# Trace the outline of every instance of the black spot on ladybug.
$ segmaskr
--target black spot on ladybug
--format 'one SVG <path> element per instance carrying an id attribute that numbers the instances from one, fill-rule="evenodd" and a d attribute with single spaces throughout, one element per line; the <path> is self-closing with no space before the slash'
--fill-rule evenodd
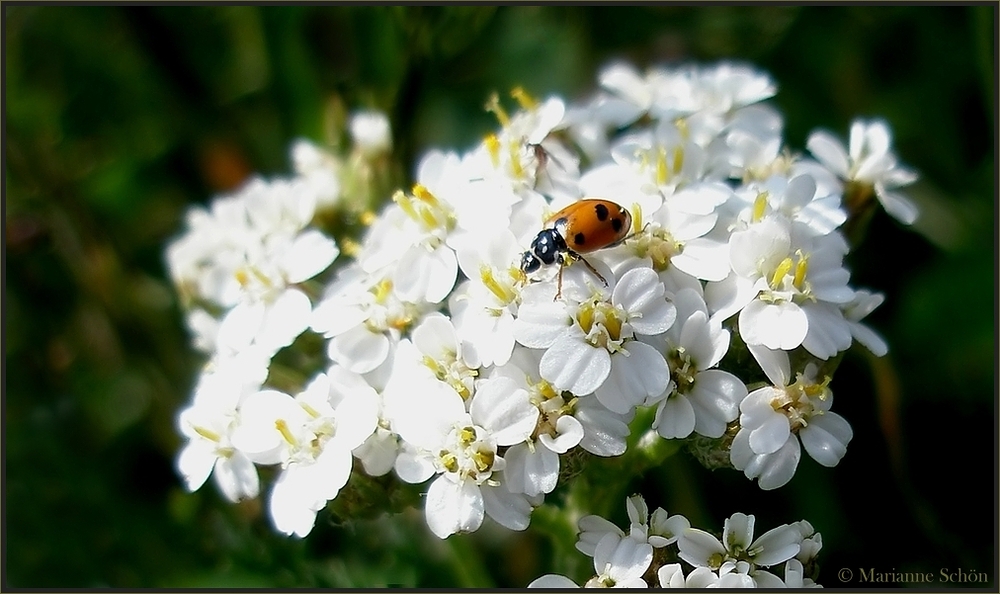
<path id="1" fill-rule="evenodd" d="M 606 221 L 610 213 L 606 205 L 599 203 L 595 205 L 595 212 L 597 217 L 599 221 Z"/>
<path id="2" fill-rule="evenodd" d="M 584 245 L 585 243 L 585 237 L 583 233 L 578 233 L 574 235 L 573 240 L 576 245 Z"/>
<path id="3" fill-rule="evenodd" d="M 617 233 L 621 231 L 623 224 L 623 220 L 620 218 L 614 218 L 611 223 L 614 230 Z"/>

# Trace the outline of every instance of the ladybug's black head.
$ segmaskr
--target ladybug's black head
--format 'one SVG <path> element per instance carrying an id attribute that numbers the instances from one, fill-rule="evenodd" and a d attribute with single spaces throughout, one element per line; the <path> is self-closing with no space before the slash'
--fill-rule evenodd
<path id="1" fill-rule="evenodd" d="M 526 273 L 532 273 L 538 270 L 541 266 L 541 262 L 530 250 L 523 253 L 521 261 L 521 270 Z"/>

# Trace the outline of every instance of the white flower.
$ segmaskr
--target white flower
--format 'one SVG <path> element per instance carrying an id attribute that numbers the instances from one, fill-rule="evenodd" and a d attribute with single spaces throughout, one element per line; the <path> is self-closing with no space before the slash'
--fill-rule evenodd
<path id="1" fill-rule="evenodd" d="M 740 379 L 728 372 L 714 368 L 728 351 L 730 336 L 717 319 L 710 319 L 703 298 L 693 289 L 682 289 L 673 297 L 679 319 L 665 334 L 645 339 L 666 356 L 672 381 L 664 393 L 649 403 L 659 402 L 652 427 L 664 438 L 686 438 L 693 430 L 704 436 L 716 438 L 722 436 L 728 423 L 736 419 L 739 413 L 739 404 L 747 394 L 746 387 Z"/>
<path id="2" fill-rule="evenodd" d="M 522 88 L 516 88 L 511 94 L 520 104 L 521 109 L 510 116 L 500 104 L 499 97 L 494 95 L 486 107 L 495 114 L 502 128 L 498 133 L 488 135 L 480 146 L 470 153 L 470 166 L 475 178 L 482 178 L 488 183 L 505 189 L 514 195 L 523 197 L 537 191 L 556 198 L 578 198 L 579 158 L 550 134 L 563 124 L 566 108 L 562 98 L 550 97 L 541 102 L 528 95 Z"/>
<path id="3" fill-rule="evenodd" d="M 730 257 L 733 273 L 721 282 L 708 284 L 704 295 L 714 318 L 722 320 L 739 311 L 738 325 L 741 338 L 749 345 L 763 345 L 770 349 L 790 350 L 802 345 L 816 356 L 825 359 L 850 346 L 850 331 L 838 307 L 829 307 L 849 302 L 853 297 L 853 290 L 848 286 L 849 274 L 842 263 L 848 245 L 838 233 L 816 236 L 801 232 L 805 225 L 790 221 L 777 212 L 760 219 L 756 218 L 745 230 L 734 231 L 730 239 Z M 754 209 L 763 212 L 763 206 Z"/>
<path id="4" fill-rule="evenodd" d="M 662 393 L 669 381 L 669 372 L 664 358 L 650 346 L 634 339 L 637 334 L 653 335 L 665 331 L 674 322 L 675 308 L 665 297 L 663 286 L 651 269 L 638 268 L 627 272 L 618 281 L 605 269 L 609 287 L 605 292 L 598 289 L 590 271 L 581 266 L 569 266 L 564 276 L 563 297 L 561 301 L 551 301 L 555 290 L 552 282 L 539 282 L 525 288 L 514 330 L 515 338 L 526 347 L 547 349 L 540 362 L 540 375 L 558 389 L 581 395 L 595 393 L 601 403 L 614 412 L 625 414 L 648 397 Z"/>
<path id="5" fill-rule="evenodd" d="M 426 479 L 426 463 L 421 463 L 420 458 L 430 462 L 433 473 L 439 474 L 428 489 L 425 507 L 426 520 L 433 533 L 442 539 L 456 532 L 470 532 L 479 529 L 486 511 L 481 486 L 505 467 L 505 461 L 496 448 L 521 443 L 531 435 L 538 418 L 538 410 L 530 402 L 526 391 L 516 387 L 512 380 L 501 377 L 486 379 L 479 384 L 467 412 L 465 403 L 456 391 L 443 382 L 426 383 L 418 381 L 419 390 L 410 391 L 419 372 L 414 367 L 400 369 L 385 390 L 386 405 L 391 411 L 392 425 L 399 435 L 416 449 L 401 477 L 416 482 Z M 401 353 L 409 348 L 407 340 L 400 343 Z"/>
<path id="6" fill-rule="evenodd" d="M 328 287 L 324 296 L 312 311 L 311 326 L 313 330 L 331 339 L 328 345 L 328 356 L 333 361 L 356 373 L 368 373 L 387 362 L 392 346 L 399 340 L 401 333 L 415 323 L 421 314 L 428 310 L 428 306 L 402 300 L 393 289 L 392 281 L 384 275 L 389 271 L 383 269 L 381 274 L 366 274 L 358 265 L 352 265 L 340 270 L 336 280 Z"/>
<path id="7" fill-rule="evenodd" d="M 737 513 L 725 521 L 722 541 L 704 531 L 693 528 L 688 529 L 678 541 L 679 553 L 680 558 L 696 567 L 706 567 L 715 570 L 742 562 L 750 564 L 749 569 L 774 566 L 794 557 L 799 551 L 802 536 L 795 526 L 787 524 L 773 529 L 753 540 L 755 519 L 753 515 Z"/>
<path id="8" fill-rule="evenodd" d="M 781 175 L 772 175 L 760 182 L 751 183 L 739 189 L 735 194 L 736 199 L 731 202 L 738 210 L 735 217 L 745 225 L 760 220 L 773 212 L 781 213 L 786 219 L 804 225 L 803 230 L 813 235 L 827 235 L 846 221 L 848 215 L 841 206 L 841 198 L 839 192 L 822 193 L 812 174 L 799 174 L 792 177 Z"/>
<path id="9" fill-rule="evenodd" d="M 620 538 L 613 534 L 606 534 L 597 544 L 594 556 L 594 565 L 597 575 L 587 581 L 586 587 L 601 587 L 644 588 L 648 586 L 642 576 L 648 568 L 653 558 L 653 547 L 647 543 L 628 538 Z"/>
<path id="10" fill-rule="evenodd" d="M 465 401 L 472 396 L 474 389 L 474 381 L 478 374 L 479 363 L 474 349 L 464 349 L 450 320 L 442 314 L 431 312 L 412 330 L 411 341 L 421 356 L 421 363 L 427 367 L 438 381 L 443 381 L 453 388 Z"/>
<path id="11" fill-rule="evenodd" d="M 392 148 L 392 140 L 389 120 L 384 113 L 374 110 L 366 110 L 353 113 L 349 122 L 350 133 L 356 147 L 360 148 L 365 154 L 376 155 L 390 152 Z"/>
<path id="12" fill-rule="evenodd" d="M 564 394 L 554 389 L 551 384 L 539 376 L 538 365 L 540 357 L 539 351 L 517 346 L 508 364 L 494 369 L 491 377 L 507 377 L 519 388 L 527 391 L 530 401 L 538 410 L 538 422 L 529 439 L 508 449 L 504 456 L 507 464 L 505 469 L 506 485 L 510 491 L 533 496 L 551 492 L 556 486 L 560 467 L 559 456 L 579 445 L 586 432 L 584 424 L 574 416 L 577 398 L 564 399 Z"/>
<path id="13" fill-rule="evenodd" d="M 884 121 L 877 120 L 871 121 L 855 120 L 851 126 L 848 151 L 832 134 L 821 131 L 811 133 L 806 146 L 819 161 L 848 184 L 847 195 L 848 206 L 860 207 L 873 193 L 889 214 L 904 224 L 910 225 L 917 219 L 918 211 L 909 198 L 893 190 L 913 183 L 917 178 L 916 173 L 898 164 L 896 155 L 891 150 L 892 139 L 890 129 Z M 860 200 L 861 204 L 851 204 Z"/>
<path id="14" fill-rule="evenodd" d="M 797 559 L 791 559 L 786 562 L 784 573 L 784 586 L 790 588 L 818 588 L 822 587 L 810 578 L 804 576 L 804 569 L 802 563 Z"/>
<path id="15" fill-rule="evenodd" d="M 629 170 L 640 182 L 640 188 L 647 194 L 658 193 L 666 198 L 674 193 L 682 186 L 704 179 L 707 159 L 704 149 L 693 142 L 686 133 L 670 120 L 663 120 L 654 129 L 631 133 L 611 147 L 611 155 L 617 164 Z"/>
<path id="16" fill-rule="evenodd" d="M 880 357 L 885 355 L 888 351 L 888 347 L 883 338 L 860 321 L 885 301 L 882 293 L 874 293 L 862 289 L 856 291 L 853 300 L 843 306 L 844 316 L 847 321 L 851 334 L 855 340 L 862 344 L 876 356 Z"/>
<path id="17" fill-rule="evenodd" d="M 339 176 L 344 166 L 340 160 L 306 139 L 299 139 L 292 144 L 291 153 L 291 159 L 295 172 L 309 187 L 316 197 L 316 209 L 328 208 L 336 204 L 340 197 L 342 184 Z"/>
<path id="18" fill-rule="evenodd" d="M 731 447 L 730 457 L 734 467 L 751 479 L 758 478 L 760 489 L 769 490 L 785 485 L 795 473 L 800 456 L 800 442 L 813 459 L 827 467 L 835 466 L 846 452 L 847 446 L 853 436 L 853 431 L 845 419 L 829 410 L 832 405 L 832 393 L 827 386 L 829 378 L 818 383 L 814 377 L 815 370 L 812 364 L 791 385 L 787 352 L 771 351 L 751 346 L 751 350 L 774 385 L 761 388 L 750 393 L 741 403 L 740 428 Z"/>
<path id="19" fill-rule="evenodd" d="M 309 298 L 294 286 L 315 276 L 327 268 L 339 254 L 336 244 L 318 230 L 305 228 L 313 217 L 316 196 L 303 180 L 290 181 L 253 179 L 233 195 L 218 199 L 213 204 L 211 213 L 195 210 L 189 214 L 190 232 L 172 244 L 167 252 L 174 281 L 193 293 L 193 297 L 230 309 L 221 319 L 215 339 L 215 348 L 234 353 L 252 344 L 274 352 L 292 342 L 307 326 L 311 308 Z"/>
<path id="20" fill-rule="evenodd" d="M 362 444 L 375 429 L 377 421 L 377 401 L 373 389 L 360 389 L 356 382 L 340 383 L 340 372 L 332 368 L 331 375 L 319 374 L 297 398 L 275 390 L 264 390 L 248 396 L 242 403 L 240 425 L 233 433 L 233 444 L 256 462 L 262 464 L 281 464 L 282 472 L 272 489 L 269 511 L 277 529 L 284 533 L 304 537 L 312 530 L 316 513 L 335 497 L 348 480 L 352 465 L 352 450 Z"/>
<path id="21" fill-rule="evenodd" d="M 189 491 L 198 490 L 211 474 L 220 490 L 231 502 L 256 497 L 259 491 L 259 478 L 251 459 L 232 445 L 231 436 L 239 421 L 239 406 L 246 396 L 258 390 L 267 375 L 268 358 L 262 352 L 251 350 L 237 357 L 216 360 L 209 364 L 199 380 L 191 405 L 180 412 L 177 419 L 179 431 L 189 440 L 177 458 L 177 467 Z"/>
<path id="22" fill-rule="evenodd" d="M 515 343 L 513 333 L 514 321 L 520 299 L 520 287 L 523 281 L 523 275 L 516 264 L 522 251 L 512 233 L 507 229 L 501 229 L 493 233 L 472 238 L 459 246 L 457 253 L 460 268 L 470 280 L 463 283 L 453 292 L 449 300 L 449 306 L 456 329 L 460 337 L 474 348 L 483 366 L 505 364 L 509 359 Z"/>
<path id="23" fill-rule="evenodd" d="M 559 589 L 578 588 L 581 587 L 566 576 L 555 574 L 547 574 L 537 578 L 528 584 L 527 588 Z"/>
<path id="24" fill-rule="evenodd" d="M 690 526 L 689 521 L 682 515 L 670 516 L 663 508 L 657 508 L 650 516 L 644 499 L 639 495 L 634 495 L 627 498 L 627 511 L 630 522 L 630 528 L 629 537 L 640 542 L 648 542 L 653 548 L 662 548 L 674 543 Z"/>

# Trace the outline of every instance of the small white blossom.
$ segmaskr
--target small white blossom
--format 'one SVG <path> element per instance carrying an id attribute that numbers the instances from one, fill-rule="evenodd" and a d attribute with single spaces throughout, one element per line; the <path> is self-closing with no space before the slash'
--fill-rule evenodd
<path id="1" fill-rule="evenodd" d="M 540 362 L 541 375 L 555 387 L 579 395 L 594 393 L 601 403 L 614 412 L 626 414 L 646 398 L 662 393 L 669 380 L 669 372 L 663 356 L 647 344 L 635 340 L 636 335 L 650 335 L 662 333 L 674 322 L 675 310 L 664 294 L 663 285 L 652 270 L 637 268 L 625 273 L 617 283 L 605 267 L 609 287 L 605 291 L 595 286 L 596 281 L 583 266 L 570 266 L 565 273 L 562 301 L 551 301 L 556 289 L 551 282 L 533 284 L 524 289 L 518 318 L 514 328 L 515 338 L 526 347 L 547 349 Z"/>
<path id="2" fill-rule="evenodd" d="M 649 402 L 658 404 L 653 426 L 664 439 L 685 438 L 694 431 L 706 436 L 716 438 L 722 436 L 728 423 L 736 419 L 739 413 L 739 404 L 747 395 L 746 387 L 740 379 L 731 373 L 715 368 L 728 351 L 730 336 L 717 319 L 710 319 L 703 298 L 693 289 L 682 289 L 674 297 L 678 318 L 676 323 L 664 334 L 646 340 L 664 354 L 670 368 L 671 381 L 666 391 Z"/>
<path id="3" fill-rule="evenodd" d="M 871 191 L 889 214 L 904 224 L 911 225 L 916 219 L 919 212 L 910 199 L 894 190 L 912 183 L 917 179 L 916 173 L 900 165 L 891 149 L 892 141 L 890 127 L 883 121 L 877 120 L 869 121 L 857 120 L 852 122 L 848 149 L 832 135 L 823 131 L 814 132 L 807 141 L 807 147 L 819 161 L 849 185 L 854 183 L 862 188 L 861 192 Z"/>
<path id="4" fill-rule="evenodd" d="M 392 138 L 389 120 L 384 113 L 374 110 L 358 111 L 352 115 L 349 122 L 349 127 L 352 139 L 357 147 L 367 154 L 376 155 L 390 152 L 392 147 Z"/>
<path id="5" fill-rule="evenodd" d="M 281 464 L 282 472 L 272 489 L 269 510 L 276 527 L 280 532 L 304 537 L 312 530 L 316 513 L 335 497 L 348 480 L 352 466 L 352 450 L 362 444 L 374 431 L 377 421 L 377 402 L 373 389 L 359 390 L 354 382 L 341 384 L 339 373 L 334 369 L 330 375 L 320 374 L 296 397 L 274 390 L 264 390 L 248 396 L 242 403 L 240 424 L 233 433 L 233 444 L 255 462 L 261 464 Z"/>
<path id="6" fill-rule="evenodd" d="M 827 386 L 829 379 L 817 382 L 812 364 L 791 384 L 787 352 L 771 351 L 757 347 L 750 347 L 765 372 L 774 384 L 751 392 L 740 404 L 740 429 L 733 441 L 730 454 L 733 465 L 751 479 L 757 478 L 760 489 L 769 490 L 783 486 L 793 477 L 800 458 L 800 443 L 815 460 L 824 466 L 831 467 L 838 464 L 853 436 L 853 430 L 844 418 L 830 411 L 833 399 L 832 393 Z"/>
<path id="7" fill-rule="evenodd" d="M 419 364 L 401 368 L 386 388 L 385 396 L 394 428 L 400 436 L 415 448 L 414 458 L 421 458 L 427 462 L 413 460 L 410 464 L 414 471 L 401 478 L 426 480 L 426 470 L 417 473 L 419 466 L 426 468 L 428 461 L 437 477 L 428 489 L 425 510 L 426 520 L 433 533 L 442 539 L 456 532 L 470 532 L 479 529 L 486 511 L 482 486 L 507 465 L 497 447 L 514 445 L 527 440 L 537 423 L 538 410 L 529 402 L 527 391 L 517 388 L 511 379 L 500 377 L 484 380 L 478 386 L 467 413 L 465 403 L 457 392 L 444 382 L 425 383 L 419 380 Z M 400 352 L 404 353 L 414 347 L 404 340 L 400 345 Z"/>

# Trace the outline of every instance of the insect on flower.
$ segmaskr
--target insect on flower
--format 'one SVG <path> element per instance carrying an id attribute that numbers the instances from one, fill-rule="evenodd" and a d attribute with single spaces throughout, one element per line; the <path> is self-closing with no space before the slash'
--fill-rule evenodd
<path id="1" fill-rule="evenodd" d="M 560 266 L 558 278 L 556 299 L 561 295 L 563 268 L 573 260 L 581 260 L 607 287 L 607 281 L 581 254 L 589 253 L 615 245 L 625 238 L 631 226 L 631 215 L 628 210 L 614 202 L 602 199 L 588 198 L 574 203 L 560 210 L 547 220 L 544 228 L 533 240 L 528 251 L 522 253 L 521 270 L 530 274 L 540 269 L 542 265 L 550 265 L 558 262 Z"/>

